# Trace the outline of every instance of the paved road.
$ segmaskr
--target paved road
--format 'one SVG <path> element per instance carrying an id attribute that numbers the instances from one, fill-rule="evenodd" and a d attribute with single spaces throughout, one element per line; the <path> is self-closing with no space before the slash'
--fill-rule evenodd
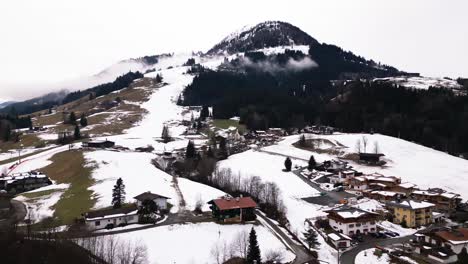
<path id="1" fill-rule="evenodd" d="M 334 204 L 338 204 L 339 202 L 345 198 L 355 197 L 355 195 L 342 191 L 343 192 L 329 191 L 323 189 L 317 184 L 311 181 L 302 175 L 301 174 L 302 169 L 299 169 L 292 172 L 307 184 L 319 192 L 327 194 L 323 196 L 313 197 L 304 198 L 303 201 L 304 200 L 310 203 L 318 204 L 327 206 L 331 203 Z"/>
<path id="2" fill-rule="evenodd" d="M 261 213 L 257 212 L 256 215 L 263 220 L 263 222 L 267 224 L 269 228 L 274 230 L 276 234 L 280 236 L 280 238 L 293 252 L 296 256 L 295 260 L 291 263 L 296 264 L 303 264 L 311 262 L 311 263 L 315 263 L 316 259 L 311 255 L 310 254 L 308 250 L 301 245 L 294 241 L 281 229 L 274 223 L 269 219 L 266 217 Z"/>
<path id="3" fill-rule="evenodd" d="M 390 238 L 381 240 L 375 240 L 363 242 L 361 243 L 356 247 L 352 249 L 341 254 L 340 263 L 343 264 L 353 264 L 355 263 L 355 259 L 359 252 L 360 252 L 367 249 L 373 248 L 377 245 L 383 246 L 387 246 L 393 244 L 404 243 L 409 241 L 412 236 L 412 235 L 408 236 L 394 238 Z"/>

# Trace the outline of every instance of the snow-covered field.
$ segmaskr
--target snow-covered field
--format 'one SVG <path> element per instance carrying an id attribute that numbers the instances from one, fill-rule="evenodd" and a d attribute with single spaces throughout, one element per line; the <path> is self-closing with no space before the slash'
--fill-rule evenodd
<path id="1" fill-rule="evenodd" d="M 63 193 L 62 191 L 58 191 L 53 193 L 39 197 L 29 199 L 24 196 L 18 196 L 14 199 L 24 203 L 27 209 L 26 219 L 31 220 L 31 223 L 37 223 L 45 219 L 53 216 L 54 212 L 53 206 L 59 201 Z"/>
<path id="2" fill-rule="evenodd" d="M 290 172 L 283 172 L 285 158 L 281 156 L 272 155 L 265 153 L 250 150 L 245 152 L 231 156 L 226 160 L 219 162 L 219 168 L 227 168 L 231 169 L 233 174 L 240 173 L 241 177 L 259 176 L 265 182 L 273 182 L 277 184 L 281 191 L 282 198 L 287 210 L 287 217 L 290 222 L 292 231 L 300 235 L 304 230 L 304 221 L 309 218 L 327 215 L 321 210 L 325 209 L 322 206 L 309 203 L 301 199 L 302 198 L 320 195 L 317 191 L 305 183 L 297 176 Z M 334 254 L 335 251 L 328 246 L 320 235 L 318 239 L 321 244 L 319 251 L 319 259 L 325 261 L 335 261 L 336 256 Z M 292 158 L 293 164 L 305 165 L 307 164 L 303 161 Z"/>
<path id="3" fill-rule="evenodd" d="M 222 255 L 227 254 L 228 250 L 224 250 L 223 247 L 230 248 L 235 248 L 235 241 L 240 233 L 246 232 L 247 236 L 253 226 L 255 228 L 263 260 L 272 251 L 278 251 L 282 253 L 284 262 L 292 261 L 295 256 L 265 227 L 248 224 L 244 225 L 221 225 L 213 223 L 201 223 L 199 224 L 192 224 L 164 226 L 128 233 L 121 234 L 117 235 L 119 239 L 123 239 L 129 241 L 138 241 L 146 245 L 148 252 L 148 259 L 151 264 L 165 264 L 169 263 L 186 264 L 205 264 L 218 263 L 216 259 L 216 251 L 220 254 L 219 258 L 222 259 Z"/>
<path id="4" fill-rule="evenodd" d="M 96 208 L 106 207 L 111 205 L 112 198 L 111 193 L 113 186 L 118 178 L 122 178 L 125 185 L 126 195 L 128 201 L 133 201 L 133 197 L 147 191 L 150 191 L 170 198 L 169 203 L 174 205 L 172 210 L 177 211 L 179 201 L 172 182 L 172 176 L 156 168 L 151 162 L 155 155 L 148 153 L 118 152 L 101 150 L 85 153 L 85 157 L 89 164 L 97 167 L 93 171 L 92 176 L 96 182 L 90 189 L 94 192 L 97 198 Z M 179 179 L 179 185 L 187 205 L 187 209 L 193 210 L 197 200 L 200 199 L 205 202 L 224 195 L 224 193 L 214 188 L 185 179 Z M 203 209 L 208 210 L 207 204 Z"/>
<path id="5" fill-rule="evenodd" d="M 468 161 L 424 146 L 400 139 L 388 136 L 377 134 L 336 134 L 332 135 L 315 135 L 314 138 L 323 138 L 331 140 L 335 140 L 348 148 L 341 149 L 346 153 L 356 153 L 355 147 L 357 140 L 361 140 L 364 135 L 368 141 L 367 151 L 372 152 L 374 147 L 374 143 L 378 141 L 379 151 L 385 154 L 384 159 L 388 162 L 384 168 L 366 166 L 352 162 L 351 165 L 358 170 L 367 173 L 372 173 L 377 172 L 386 175 L 390 175 L 401 177 L 402 182 L 410 182 L 416 184 L 421 188 L 439 187 L 460 194 L 464 200 L 468 198 Z M 336 159 L 336 156 L 328 154 L 323 154 L 298 149 L 291 145 L 299 139 L 298 135 L 287 137 L 278 144 L 263 149 L 265 150 L 308 160 L 312 153 L 318 162 L 331 159 Z"/>

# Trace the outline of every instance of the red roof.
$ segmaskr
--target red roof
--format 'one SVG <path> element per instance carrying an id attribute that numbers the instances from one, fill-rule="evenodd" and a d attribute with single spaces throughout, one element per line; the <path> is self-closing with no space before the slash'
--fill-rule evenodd
<path id="1" fill-rule="evenodd" d="M 257 206 L 257 205 L 253 200 L 252 198 L 248 197 L 241 197 L 237 198 L 231 198 L 229 199 L 223 198 L 212 200 L 219 209 L 220 210 L 226 210 L 244 208 L 253 208 Z"/>

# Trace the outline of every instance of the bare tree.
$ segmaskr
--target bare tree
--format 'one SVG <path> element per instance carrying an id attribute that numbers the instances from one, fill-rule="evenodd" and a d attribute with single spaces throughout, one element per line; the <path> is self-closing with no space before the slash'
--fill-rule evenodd
<path id="1" fill-rule="evenodd" d="M 246 230 L 242 230 L 237 233 L 232 243 L 232 247 L 235 249 L 236 255 L 240 257 L 245 259 L 247 257 L 248 243 L 249 245 L 248 239 L 249 235 L 247 231 Z"/>
<path id="2" fill-rule="evenodd" d="M 368 140 L 366 136 L 362 136 L 362 142 L 364 150 L 364 153 L 368 152 L 367 151 L 367 146 Z"/>
<path id="3" fill-rule="evenodd" d="M 380 153 L 380 150 L 379 145 L 377 141 L 375 141 L 374 144 L 374 153 L 376 154 Z"/>
<path id="4" fill-rule="evenodd" d="M 357 153 L 361 153 L 361 140 L 359 139 L 357 139 L 355 147 L 355 149 Z"/>
<path id="5" fill-rule="evenodd" d="M 284 257 L 281 251 L 277 250 L 271 250 L 267 252 L 265 258 L 266 256 L 265 261 L 267 263 L 282 263 L 284 259 Z"/>

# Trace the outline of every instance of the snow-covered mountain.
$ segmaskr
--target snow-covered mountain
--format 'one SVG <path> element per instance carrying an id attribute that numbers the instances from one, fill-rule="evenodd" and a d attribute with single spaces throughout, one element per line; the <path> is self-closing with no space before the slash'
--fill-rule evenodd
<path id="1" fill-rule="evenodd" d="M 207 52 L 209 54 L 221 54 L 225 53 L 230 54 L 273 47 L 303 45 L 311 45 L 316 44 L 319 42 L 297 27 L 285 22 L 275 21 L 267 21 L 253 26 L 245 27 L 238 31 L 231 34 L 226 37 Z"/>

